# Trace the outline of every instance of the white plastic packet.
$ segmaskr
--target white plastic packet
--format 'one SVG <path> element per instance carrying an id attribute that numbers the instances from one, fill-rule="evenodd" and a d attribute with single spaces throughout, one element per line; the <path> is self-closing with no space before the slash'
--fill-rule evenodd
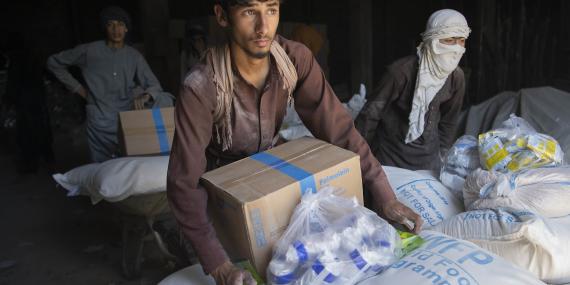
<path id="1" fill-rule="evenodd" d="M 396 261 L 401 251 L 401 244 L 399 236 L 394 228 L 371 211 L 359 205 L 355 198 L 351 199 L 340 196 L 342 189 L 327 187 L 314 194 L 310 193 L 303 196 L 292 217 L 289 226 L 274 248 L 273 257 L 267 269 L 267 280 L 269 284 L 352 284 L 378 273 Z"/>

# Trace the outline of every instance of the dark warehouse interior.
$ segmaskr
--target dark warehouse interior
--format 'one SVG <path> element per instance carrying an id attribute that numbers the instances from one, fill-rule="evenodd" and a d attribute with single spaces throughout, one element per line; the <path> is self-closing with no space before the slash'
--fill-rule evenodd
<path id="1" fill-rule="evenodd" d="M 186 33 L 189 26 L 198 24 L 206 30 L 208 43 L 215 43 L 223 35 L 215 23 L 212 0 L 22 0 L 2 2 L 0 13 L 0 170 L 0 284 L 156 284 L 181 266 L 165 255 L 152 236 L 146 234 L 139 270 L 125 274 L 125 216 L 123 210 L 110 202 L 93 203 L 85 196 L 67 197 L 64 189 L 56 185 L 52 176 L 91 162 L 87 142 L 85 100 L 69 91 L 45 66 L 49 56 L 82 44 L 104 39 L 100 18 L 101 11 L 109 5 L 120 6 L 130 14 L 131 25 L 125 42 L 140 52 L 166 92 L 178 96 L 183 76 L 180 65 Z M 457 10 L 464 15 L 472 31 L 465 44 L 466 52 L 459 65 L 465 73 L 465 96 L 463 110 L 492 98 L 500 92 L 547 86 L 570 92 L 570 16 L 570 1 L 560 0 L 304 0 L 285 0 L 281 6 L 278 32 L 286 37 L 291 34 L 294 26 L 300 23 L 315 26 L 324 38 L 324 45 L 316 57 L 339 100 L 346 103 L 358 91 L 361 83 L 371 92 L 378 84 L 388 65 L 398 59 L 415 53 L 428 18 L 434 11 L 447 8 Z M 22 137 L 16 129 L 23 128 L 26 119 L 14 105 L 29 107 L 37 123 L 27 126 L 36 130 L 35 134 Z M 29 89 L 26 98 L 9 98 L 10 86 L 15 82 Z M 10 77 L 10 67 L 21 63 L 23 78 Z M 81 69 L 70 69 L 73 75 L 81 79 Z M 28 156 L 33 156 L 31 165 L 22 161 Z M 163 218 L 172 223 L 172 216 L 167 214 Z"/>

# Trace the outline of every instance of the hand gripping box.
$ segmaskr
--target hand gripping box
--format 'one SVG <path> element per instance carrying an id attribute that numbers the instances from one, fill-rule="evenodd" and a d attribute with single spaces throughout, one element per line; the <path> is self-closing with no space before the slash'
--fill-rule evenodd
<path id="1" fill-rule="evenodd" d="M 265 276 L 265 271 L 272 255 L 272 247 L 288 226 L 291 215 L 299 202 L 302 194 L 319 190 L 325 186 L 331 186 L 343 188 L 347 197 L 355 196 L 362 205 L 363 198 L 362 183 L 359 156 L 352 152 L 313 138 L 302 138 L 285 144 L 206 173 L 202 177 L 201 182 L 210 194 L 208 208 L 219 238 L 232 260 L 249 259 L 261 276 Z"/>

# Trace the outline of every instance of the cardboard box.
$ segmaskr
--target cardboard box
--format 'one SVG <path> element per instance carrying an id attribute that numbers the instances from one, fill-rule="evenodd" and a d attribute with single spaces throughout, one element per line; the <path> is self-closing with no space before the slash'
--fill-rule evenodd
<path id="1" fill-rule="evenodd" d="M 120 112 L 118 132 L 120 149 L 123 155 L 133 156 L 134 155 L 147 155 L 166 154 L 170 152 L 175 128 L 174 121 L 174 107 L 159 108 Z"/>
<path id="2" fill-rule="evenodd" d="M 201 181 L 209 193 L 209 209 L 218 237 L 232 260 L 249 259 L 261 276 L 265 276 L 266 267 L 271 259 L 273 246 L 286 229 L 294 209 L 300 201 L 302 192 L 317 190 L 328 185 L 346 189 L 345 195 L 349 197 L 355 196 L 362 205 L 363 198 L 360 159 L 357 154 L 313 138 L 302 138 L 279 146 L 266 152 L 260 153 L 204 174 Z"/>

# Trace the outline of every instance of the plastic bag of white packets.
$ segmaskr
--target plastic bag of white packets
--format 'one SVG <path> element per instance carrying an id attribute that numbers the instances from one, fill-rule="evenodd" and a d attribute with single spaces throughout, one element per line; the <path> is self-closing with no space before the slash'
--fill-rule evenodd
<path id="1" fill-rule="evenodd" d="M 342 189 L 327 187 L 314 194 L 306 194 L 296 208 L 290 222 L 289 226 L 279 241 L 275 245 L 272 259 L 267 270 L 268 284 L 352 284 L 377 274 L 387 268 L 401 256 L 401 242 L 397 231 L 389 224 L 371 211 L 359 205 L 355 198 L 350 199 L 340 196 Z"/>
<path id="2" fill-rule="evenodd" d="M 479 151 L 481 164 L 485 169 L 503 172 L 515 172 L 523 169 L 534 168 L 545 166 L 553 166 L 562 165 L 564 154 L 558 142 L 553 138 L 545 134 L 538 133 L 523 119 L 512 114 L 510 118 L 504 122 L 500 128 L 479 135 Z"/>
<path id="3" fill-rule="evenodd" d="M 476 138 L 469 135 L 465 135 L 456 140 L 456 141 L 447 153 L 444 159 L 440 174 L 440 181 L 452 191 L 458 198 L 462 199 L 462 191 L 465 179 L 470 173 L 480 167 L 478 148 L 478 142 Z"/>

